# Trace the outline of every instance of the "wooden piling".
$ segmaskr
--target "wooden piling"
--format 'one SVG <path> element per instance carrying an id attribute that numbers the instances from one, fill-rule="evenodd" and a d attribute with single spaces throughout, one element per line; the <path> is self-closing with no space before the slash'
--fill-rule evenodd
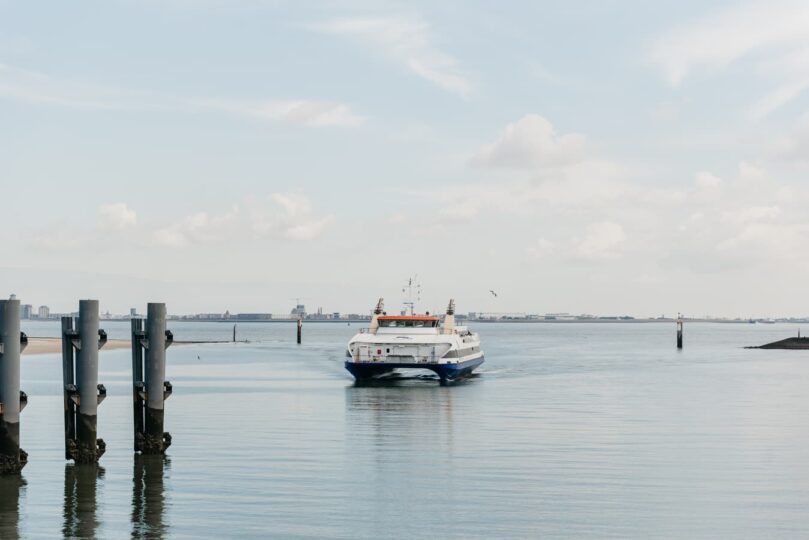
<path id="1" fill-rule="evenodd" d="M 676 323 L 677 333 L 677 349 L 683 349 L 683 321 L 682 316 L 678 314 L 678 318 Z"/>
<path id="2" fill-rule="evenodd" d="M 302 319 L 299 318 L 297 321 L 297 344 L 301 344 L 302 342 Z"/>

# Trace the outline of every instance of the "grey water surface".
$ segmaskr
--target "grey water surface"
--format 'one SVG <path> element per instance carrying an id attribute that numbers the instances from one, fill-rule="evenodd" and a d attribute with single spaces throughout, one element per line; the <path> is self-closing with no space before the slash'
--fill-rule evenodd
<path id="1" fill-rule="evenodd" d="M 99 408 L 98 428 L 108 447 L 99 467 L 76 467 L 64 461 L 60 355 L 23 356 L 22 385 L 30 400 L 22 415 L 21 442 L 30 459 L 21 477 L 0 478 L 0 538 L 472 538 L 797 538 L 809 535 L 809 351 L 747 350 L 740 348 L 794 335 L 798 328 L 788 325 L 686 324 L 684 350 L 676 351 L 673 323 L 578 324 L 478 323 L 487 360 L 476 377 L 451 387 L 440 387 L 435 380 L 413 377 L 374 386 L 356 387 L 343 367 L 345 345 L 359 324 L 305 323 L 303 346 L 295 345 L 295 324 L 239 324 L 239 337 L 250 343 L 173 346 L 169 351 L 167 374 L 175 389 L 166 406 L 166 426 L 174 441 L 165 458 L 137 457 L 132 452 L 130 351 L 101 351 L 100 379 L 109 395 Z M 177 340 L 230 339 L 231 324 L 169 322 Z M 23 326 L 30 336 L 58 336 L 57 322 L 29 322 Z M 127 322 L 103 323 L 112 339 L 129 337 Z"/>

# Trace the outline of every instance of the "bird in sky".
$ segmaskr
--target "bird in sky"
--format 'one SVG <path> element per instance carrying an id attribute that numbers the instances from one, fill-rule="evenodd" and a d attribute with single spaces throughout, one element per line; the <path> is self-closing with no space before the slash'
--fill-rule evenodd
<path id="1" fill-rule="evenodd" d="M 495 291 L 491 290 L 489 291 L 494 297 L 498 297 L 497 293 Z"/>

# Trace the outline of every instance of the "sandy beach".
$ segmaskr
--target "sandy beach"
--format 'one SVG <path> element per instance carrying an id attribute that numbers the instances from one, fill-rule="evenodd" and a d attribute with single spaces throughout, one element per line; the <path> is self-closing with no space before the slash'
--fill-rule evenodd
<path id="1" fill-rule="evenodd" d="M 50 354 L 61 352 L 61 338 L 53 338 L 29 337 L 27 346 L 22 353 L 24 355 Z M 127 348 L 131 346 L 130 340 L 108 340 L 102 350 L 109 350 Z"/>

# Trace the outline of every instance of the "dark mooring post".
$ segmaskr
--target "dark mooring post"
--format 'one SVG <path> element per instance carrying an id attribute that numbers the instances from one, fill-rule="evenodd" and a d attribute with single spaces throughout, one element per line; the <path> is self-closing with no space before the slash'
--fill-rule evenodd
<path id="1" fill-rule="evenodd" d="M 297 321 L 297 344 L 301 344 L 302 342 L 302 319 L 299 318 Z"/>
<path id="2" fill-rule="evenodd" d="M 134 437 L 133 448 L 135 452 L 140 451 L 144 430 L 144 403 L 145 391 L 143 371 L 143 341 L 145 338 L 145 333 L 143 329 L 143 320 L 139 318 L 132 318 L 131 323 L 132 376 L 133 386 L 133 421 Z"/>
<path id="3" fill-rule="evenodd" d="M 27 462 L 27 455 L 20 447 L 20 413 L 27 402 L 27 396 L 20 389 L 20 355 L 28 341 L 25 334 L 20 331 L 20 313 L 19 300 L 0 300 L 0 474 L 18 474 Z"/>
<path id="4" fill-rule="evenodd" d="M 142 320 L 132 320 L 133 389 L 134 411 L 134 449 L 144 454 L 163 454 L 171 443 L 171 435 L 164 431 L 164 402 L 172 393 L 172 384 L 165 380 L 166 349 L 173 343 L 173 334 L 166 329 L 166 308 L 164 303 L 148 303 L 146 327 L 144 332 Z"/>
<path id="5" fill-rule="evenodd" d="M 677 348 L 682 350 L 683 346 L 683 322 L 682 315 L 678 314 L 678 317 L 676 322 L 677 334 Z"/>
<path id="6" fill-rule="evenodd" d="M 236 340 L 236 324 L 234 324 L 233 327 L 233 335 L 232 340 L 235 344 Z"/>
<path id="7" fill-rule="evenodd" d="M 65 427 L 66 459 L 72 459 L 77 463 L 96 463 L 105 451 L 105 442 L 97 437 L 97 408 L 106 396 L 106 390 L 103 385 L 98 384 L 98 351 L 107 341 L 106 333 L 99 328 L 99 304 L 97 300 L 80 300 L 79 317 L 75 322 L 69 317 L 62 317 L 62 338 L 65 417 Z"/>

